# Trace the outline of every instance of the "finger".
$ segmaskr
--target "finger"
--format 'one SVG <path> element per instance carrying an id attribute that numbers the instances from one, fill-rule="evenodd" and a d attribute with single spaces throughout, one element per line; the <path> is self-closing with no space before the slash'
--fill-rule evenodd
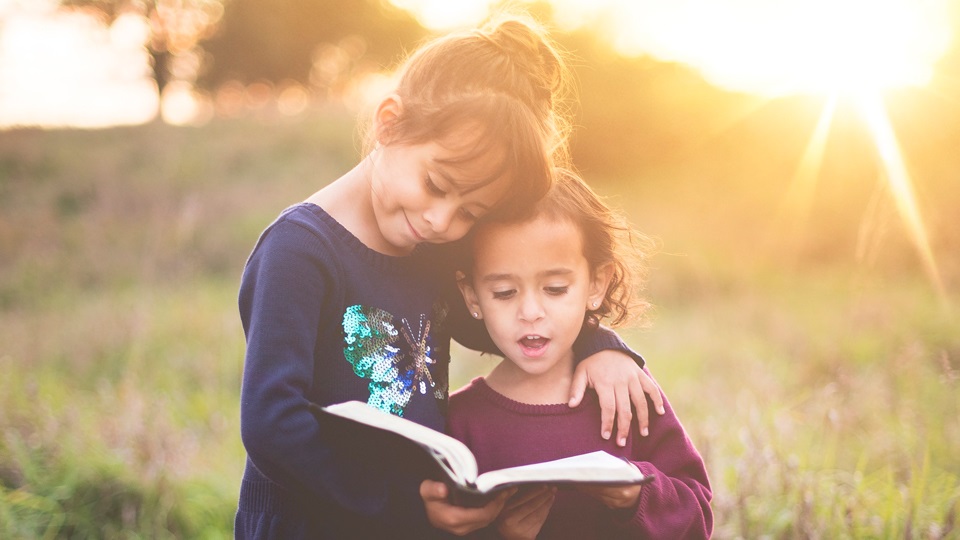
<path id="1" fill-rule="evenodd" d="M 601 437 L 606 440 L 610 438 L 617 406 L 615 392 L 612 386 L 595 386 L 595 390 L 597 394 L 598 400 L 601 410 Z"/>
<path id="2" fill-rule="evenodd" d="M 629 384 L 624 384 L 617 387 L 615 396 L 617 407 L 617 444 L 622 447 L 626 445 L 627 438 L 630 431 L 633 414 L 631 410 L 631 389 Z"/>
<path id="3" fill-rule="evenodd" d="M 663 397 L 657 384 L 646 372 L 641 372 L 639 375 L 639 380 L 645 394 L 649 395 L 655 407 L 655 410 L 661 415 L 665 414 L 665 410 Z"/>
<path id="4" fill-rule="evenodd" d="M 450 506 L 448 511 L 445 516 L 450 530 L 458 534 L 466 534 L 483 527 L 492 522 L 501 512 L 510 494 L 509 492 L 502 492 L 490 500 L 483 506 L 475 508 L 469 508 L 454 506 Z"/>
<path id="5" fill-rule="evenodd" d="M 427 479 L 423 481 L 420 486 L 420 495 L 425 500 L 446 500 L 448 493 L 448 488 L 443 482 L 439 482 Z"/>
<path id="6" fill-rule="evenodd" d="M 490 521 L 500 514 L 512 496 L 517 491 L 513 490 L 508 490 L 500 493 L 481 508 L 482 513 L 486 521 Z"/>
<path id="7" fill-rule="evenodd" d="M 542 492 L 527 505 L 528 511 L 525 516 L 521 517 L 519 521 L 526 524 L 533 523 L 541 523 L 549 512 L 555 499 L 555 490 L 551 489 Z"/>
<path id="8" fill-rule="evenodd" d="M 631 381 L 630 396 L 636 410 L 637 422 L 641 435 L 645 437 L 649 434 L 649 412 L 646 397 L 642 383 L 639 379 L 635 379 Z"/>
<path id="9" fill-rule="evenodd" d="M 534 499 L 543 493 L 549 492 L 550 488 L 546 486 L 542 486 L 532 489 L 525 489 L 520 491 L 508 500 L 504 507 L 506 509 L 512 509 L 521 506 Z"/>
<path id="10" fill-rule="evenodd" d="M 521 523 L 533 516 L 545 505 L 549 508 L 552 504 L 554 496 L 554 490 L 549 488 L 540 490 L 536 490 L 531 497 L 527 498 L 524 503 L 515 507 L 504 510 L 509 513 L 508 519 L 515 523 Z"/>
<path id="11" fill-rule="evenodd" d="M 575 407 L 579 405 L 582 399 L 588 383 L 586 371 L 578 366 L 574 374 L 570 390 L 570 397 L 567 404 L 571 407 Z"/>
<path id="12" fill-rule="evenodd" d="M 615 488 L 601 493 L 598 498 L 605 506 L 612 508 L 627 508 L 635 504 L 640 493 L 637 485 L 633 487 Z"/>

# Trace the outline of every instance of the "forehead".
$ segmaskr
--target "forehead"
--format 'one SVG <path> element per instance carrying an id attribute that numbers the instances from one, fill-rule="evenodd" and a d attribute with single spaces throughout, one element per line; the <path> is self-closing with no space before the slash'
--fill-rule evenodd
<path id="1" fill-rule="evenodd" d="M 582 235 L 574 224 L 566 220 L 549 219 L 541 216 L 523 223 L 496 223 L 486 224 L 476 231 L 473 247 L 475 265 L 479 273 L 498 272 L 509 272 L 513 269 L 521 269 L 534 272 L 536 268 L 546 268 L 564 266 L 576 267 L 585 260 L 583 254 Z"/>

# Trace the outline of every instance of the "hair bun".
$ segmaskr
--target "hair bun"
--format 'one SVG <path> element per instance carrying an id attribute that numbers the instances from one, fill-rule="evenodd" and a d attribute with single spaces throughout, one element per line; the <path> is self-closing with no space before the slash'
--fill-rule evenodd
<path id="1" fill-rule="evenodd" d="M 542 92 L 541 98 L 549 100 L 551 106 L 560 96 L 567 78 L 562 57 L 558 46 L 548 36 L 542 26 L 530 18 L 511 15 L 492 20 L 475 33 L 508 57 L 531 78 L 534 87 Z"/>

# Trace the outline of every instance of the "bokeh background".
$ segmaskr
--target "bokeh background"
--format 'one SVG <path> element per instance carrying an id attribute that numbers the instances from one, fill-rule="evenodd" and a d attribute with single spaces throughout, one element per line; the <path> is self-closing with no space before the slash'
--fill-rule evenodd
<path id="1" fill-rule="evenodd" d="M 955 0 L 601 0 L 510 3 L 544 21 L 569 54 L 577 84 L 572 150 L 575 162 L 590 183 L 659 244 L 645 293 L 655 307 L 652 326 L 620 330 L 647 361 L 706 460 L 713 481 L 716 538 L 960 538 L 960 60 L 960 4 Z M 360 158 L 358 132 L 367 106 L 389 88 L 391 67 L 426 36 L 476 24 L 501 5 L 487 0 L 0 0 L 0 538 L 229 538 L 245 453 L 239 439 L 238 401 L 244 346 L 236 303 L 240 272 L 257 235 L 280 211 L 342 174 Z M 455 350 L 453 387 L 489 370 L 495 360 Z"/>

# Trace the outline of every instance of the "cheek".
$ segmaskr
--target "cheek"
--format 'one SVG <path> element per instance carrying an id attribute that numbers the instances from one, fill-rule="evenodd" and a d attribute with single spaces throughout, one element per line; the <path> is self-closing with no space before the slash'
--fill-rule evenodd
<path id="1" fill-rule="evenodd" d="M 488 330 L 494 340 L 499 341 L 509 340 L 512 336 L 515 328 L 516 318 L 511 316 L 509 313 L 501 309 L 490 312 L 484 312 L 484 316 L 487 320 L 488 324 Z"/>
<path id="2" fill-rule="evenodd" d="M 458 240 L 464 237 L 470 230 L 474 224 L 474 222 L 458 218 L 457 218 L 455 222 L 451 225 L 445 238 L 446 241 L 450 242 Z"/>
<path id="3" fill-rule="evenodd" d="M 509 302 L 495 300 L 485 299 L 480 301 L 480 306 L 483 313 L 486 323 L 491 331 L 503 332 L 505 329 L 512 328 L 516 320 Z"/>
<path id="4" fill-rule="evenodd" d="M 554 314 L 561 319 L 558 323 L 579 327 L 582 323 L 583 318 L 586 312 L 586 299 L 580 300 L 579 298 L 575 299 L 572 298 L 556 307 Z"/>

